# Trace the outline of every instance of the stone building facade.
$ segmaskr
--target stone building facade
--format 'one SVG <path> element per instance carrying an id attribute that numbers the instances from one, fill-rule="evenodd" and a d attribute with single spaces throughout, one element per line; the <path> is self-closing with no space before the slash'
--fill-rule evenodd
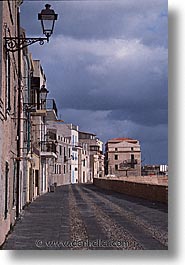
<path id="1" fill-rule="evenodd" d="M 31 162 L 27 170 L 27 178 L 29 197 L 29 201 L 31 201 L 39 195 L 43 194 L 43 193 L 47 192 L 47 181 L 48 177 L 47 162 L 48 157 L 45 154 L 43 150 L 45 146 L 46 131 L 46 127 L 45 118 L 47 114 L 46 107 L 46 100 L 43 101 L 41 97 L 41 90 L 43 86 L 46 87 L 46 77 L 42 66 L 39 60 L 33 60 L 33 71 L 31 81 L 31 86 L 29 99 L 28 104 L 25 102 L 26 107 L 27 111 L 30 115 L 30 131 L 31 129 L 30 146 L 29 159 Z"/>
<path id="2" fill-rule="evenodd" d="M 115 138 L 108 141 L 105 146 L 105 174 L 107 175 L 118 176 L 118 177 L 125 176 L 141 176 L 141 151 L 139 141 L 134 139 L 128 138 Z"/>
<path id="3" fill-rule="evenodd" d="M 17 53 L 12 53 L 7 51 L 4 44 L 4 37 L 17 36 L 18 32 L 18 24 L 17 20 L 19 12 L 19 7 L 22 1 L 0 1 L 0 231 L 0 245 L 4 240 L 6 235 L 12 225 L 14 224 L 16 215 L 17 185 L 16 181 L 17 159 L 21 159 L 17 157 L 17 110 L 18 88 L 18 75 L 17 71 L 18 67 L 18 58 Z"/>
<path id="4" fill-rule="evenodd" d="M 93 178 L 97 178 L 105 176 L 104 175 L 104 162 L 103 147 L 103 143 L 97 138 L 95 134 L 91 133 L 83 132 L 79 132 L 79 142 L 82 146 L 86 144 L 87 154 L 89 157 L 89 167 L 88 173 L 87 182 L 92 182 L 93 180 Z"/>
<path id="5" fill-rule="evenodd" d="M 71 182 L 71 158 L 72 150 L 71 141 L 70 137 L 66 136 L 64 136 L 63 128 L 63 124 L 58 119 L 54 120 L 50 117 L 47 121 L 47 132 L 48 138 L 56 143 L 56 148 L 57 158 L 53 161 L 48 163 L 49 167 L 49 186 L 54 184 L 59 185 L 63 185 L 70 184 Z"/>
<path id="6" fill-rule="evenodd" d="M 58 129 L 63 138 L 68 138 L 70 143 L 70 148 L 65 148 L 64 153 L 64 158 L 65 156 L 64 162 L 65 162 L 64 166 L 66 170 L 65 169 L 65 174 L 71 172 L 70 173 L 70 183 L 75 184 L 73 183 L 78 183 L 78 169 L 79 165 L 78 154 L 79 147 L 78 146 L 78 126 L 75 125 L 70 123 L 69 124 L 65 123 L 60 123 Z M 68 166 L 70 166 L 70 170 L 69 171 Z"/>

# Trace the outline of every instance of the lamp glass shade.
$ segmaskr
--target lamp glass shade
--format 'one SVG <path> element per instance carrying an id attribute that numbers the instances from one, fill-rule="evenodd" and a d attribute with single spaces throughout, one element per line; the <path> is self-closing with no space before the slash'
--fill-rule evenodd
<path id="1" fill-rule="evenodd" d="M 40 99 L 42 102 L 46 101 L 47 96 L 48 92 L 48 91 L 45 86 L 46 85 L 43 85 L 40 90 Z"/>
<path id="2" fill-rule="evenodd" d="M 54 27 L 55 23 L 56 19 L 57 21 L 58 14 L 55 14 L 54 10 L 49 8 L 52 6 L 48 4 L 46 4 L 45 7 L 46 8 L 42 10 L 41 13 L 38 14 L 38 19 L 41 20 L 41 24 L 43 32 L 46 36 L 46 37 L 50 37 L 53 32 Z"/>

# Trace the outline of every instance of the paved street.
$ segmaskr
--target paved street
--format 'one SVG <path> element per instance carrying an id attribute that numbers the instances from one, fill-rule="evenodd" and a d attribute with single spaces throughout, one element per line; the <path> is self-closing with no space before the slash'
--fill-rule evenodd
<path id="1" fill-rule="evenodd" d="M 39 197 L 25 209 L 23 215 L 14 228 L 3 247 L 3 249 L 36 249 L 40 250 L 45 249 L 65 249 L 117 249 L 121 250 L 128 249 L 167 249 L 167 230 L 168 224 L 167 215 L 167 205 L 149 202 L 145 200 L 131 197 L 121 194 L 100 189 L 92 185 L 82 185 L 77 184 L 58 187 L 54 193 L 48 193 Z"/>

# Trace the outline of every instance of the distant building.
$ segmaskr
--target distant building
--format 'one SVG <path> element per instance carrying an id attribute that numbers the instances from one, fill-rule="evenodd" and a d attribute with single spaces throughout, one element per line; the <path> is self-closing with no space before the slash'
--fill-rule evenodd
<path id="1" fill-rule="evenodd" d="M 52 120 L 47 120 L 46 124 L 47 126 L 47 136 L 48 140 L 54 142 L 56 145 L 56 150 L 57 156 L 55 160 L 50 162 L 49 165 L 49 186 L 54 184 L 55 182 L 57 185 L 61 185 L 70 184 L 71 182 L 71 158 L 72 150 L 71 141 L 71 137 L 64 135 L 64 124 L 62 123 L 58 120 L 54 120 L 50 119 Z M 50 114 L 49 117 L 51 118 Z"/>
<path id="2" fill-rule="evenodd" d="M 105 174 L 108 175 L 114 175 L 119 177 L 124 176 L 140 176 L 141 174 L 141 151 L 139 141 L 134 139 L 128 138 L 113 138 L 115 139 L 108 140 L 108 141 L 105 146 Z"/>
<path id="3" fill-rule="evenodd" d="M 49 186 L 55 184 L 60 185 L 72 183 L 88 183 L 93 181 L 93 177 L 104 177 L 104 165 L 103 144 L 96 136 L 95 134 L 83 132 L 80 132 L 77 125 L 71 124 L 66 124 L 59 120 L 53 117 L 49 114 L 47 109 L 46 123 L 47 131 L 47 142 L 52 140 L 57 144 L 56 150 L 57 156 L 54 163 L 48 163 L 50 169 L 48 174 Z"/>
<path id="4" fill-rule="evenodd" d="M 87 180 L 88 182 L 92 182 L 93 178 L 93 177 L 97 178 L 105 176 L 104 175 L 104 163 L 103 146 L 103 142 L 98 139 L 95 134 L 84 132 L 79 132 L 79 143 L 82 145 L 86 145 L 87 151 L 87 156 L 89 156 L 89 170 Z"/>
<path id="5" fill-rule="evenodd" d="M 141 175 L 144 176 L 154 176 L 152 175 L 162 176 L 166 175 L 167 177 L 168 173 L 168 166 L 166 165 L 145 165 L 141 167 Z"/>
<path id="6" fill-rule="evenodd" d="M 78 168 L 79 164 L 78 157 L 78 126 L 77 126 L 73 124 L 66 124 L 62 122 L 59 121 L 61 120 L 54 119 L 50 116 L 52 115 L 47 115 L 46 119 L 47 121 L 47 127 L 49 131 L 56 130 L 57 147 L 57 151 L 58 155 L 56 161 L 55 160 L 56 167 L 55 174 L 60 174 L 63 180 L 58 183 L 59 185 L 72 183 L 73 184 L 78 182 Z M 62 167 L 61 172 L 60 170 L 60 166 Z M 58 178 L 59 180 L 59 175 Z"/>
<path id="7" fill-rule="evenodd" d="M 77 126 L 73 124 L 67 124 L 61 123 L 60 125 L 60 129 L 63 136 L 64 137 L 69 139 L 70 141 L 71 150 L 70 153 L 70 158 L 69 156 L 69 152 L 68 154 L 66 149 L 65 152 L 65 160 L 66 162 L 69 161 L 70 165 L 71 178 L 70 183 L 72 183 L 73 184 L 78 182 L 78 168 L 79 164 L 78 157 L 78 126 Z"/>

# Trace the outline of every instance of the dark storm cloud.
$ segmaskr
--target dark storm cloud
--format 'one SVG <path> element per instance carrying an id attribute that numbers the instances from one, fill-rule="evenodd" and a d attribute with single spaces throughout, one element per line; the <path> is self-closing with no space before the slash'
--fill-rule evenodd
<path id="1" fill-rule="evenodd" d="M 135 107 L 128 109 L 130 108 L 126 108 L 124 109 L 111 111 L 111 112 L 108 116 L 109 119 L 112 120 L 130 120 L 136 123 L 145 125 L 146 126 L 153 126 L 157 124 L 167 124 L 167 116 L 168 114 L 166 109 L 162 109 L 152 108 L 153 107 L 146 108 L 144 104 L 142 107 L 143 108 L 138 108 L 136 109 Z"/>
<path id="2" fill-rule="evenodd" d="M 43 50 L 43 63 L 48 65 L 47 75 L 51 88 L 51 94 L 56 96 L 58 104 L 66 108 L 70 108 L 82 110 L 112 110 L 108 118 L 122 120 L 126 119 L 131 120 L 137 123 L 146 124 L 150 126 L 167 122 L 167 50 L 158 48 L 148 47 L 137 41 L 112 40 L 106 41 L 82 41 L 70 39 L 62 36 L 57 38 L 51 45 L 52 52 L 50 52 L 50 59 L 44 51 L 47 47 L 45 46 Z"/>
<path id="3" fill-rule="evenodd" d="M 168 81 L 167 64 L 168 59 L 167 40 L 167 0 L 123 0 L 121 1 L 50 1 L 51 5 L 59 15 L 55 30 L 50 42 L 41 47 L 37 45 L 30 47 L 34 59 L 40 59 L 47 77 L 47 85 L 50 92 L 49 98 L 54 97 L 62 117 L 66 122 L 72 122 L 79 125 L 82 130 L 94 132 L 104 141 L 113 137 L 120 137 L 125 136 L 140 139 L 144 156 L 148 157 L 148 162 L 161 163 L 167 163 L 167 85 Z M 22 24 L 29 36 L 41 35 L 41 28 L 37 19 L 37 14 L 43 7 L 46 1 L 24 1 L 21 11 Z"/>
<path id="4" fill-rule="evenodd" d="M 153 1 L 143 0 L 138 1 L 132 0 L 122 0 L 120 1 L 51 1 L 52 8 L 59 14 L 59 18 L 55 28 L 55 34 L 64 34 L 62 35 L 80 39 L 92 39 L 115 38 L 120 37 L 128 39 L 137 38 L 141 39 L 145 43 L 149 45 L 160 45 L 167 46 L 167 38 L 166 34 L 167 22 L 166 15 L 167 17 L 167 0 L 151 0 Z M 36 35 L 41 33 L 37 19 L 37 13 L 44 7 L 45 1 L 24 1 L 22 8 L 22 19 L 27 30 L 27 34 L 33 34 L 33 29 Z M 29 12 L 25 12 L 28 10 L 29 8 Z"/>

